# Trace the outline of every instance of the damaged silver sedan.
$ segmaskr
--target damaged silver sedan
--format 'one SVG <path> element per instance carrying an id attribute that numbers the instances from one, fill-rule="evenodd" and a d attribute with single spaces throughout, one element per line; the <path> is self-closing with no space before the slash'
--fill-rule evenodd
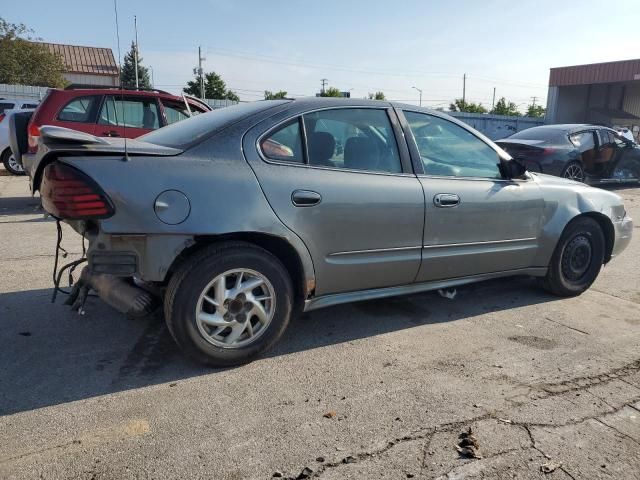
<path id="1" fill-rule="evenodd" d="M 450 287 L 493 278 L 524 274 L 539 277 L 544 288 L 559 297 L 579 295 L 592 285 L 603 265 L 621 252 L 630 242 L 633 226 L 618 195 L 565 179 L 530 172 L 483 135 L 442 113 L 396 103 L 326 98 L 254 102 L 226 108 L 171 125 L 135 140 L 104 139 L 55 127 L 42 126 L 38 155 L 23 160 L 46 211 L 89 240 L 85 268 L 70 298 L 79 308 L 90 288 L 123 313 L 140 317 L 161 305 L 171 333 L 184 352 L 200 362 L 218 366 L 244 363 L 267 351 L 280 337 L 296 312 L 344 303 Z"/>

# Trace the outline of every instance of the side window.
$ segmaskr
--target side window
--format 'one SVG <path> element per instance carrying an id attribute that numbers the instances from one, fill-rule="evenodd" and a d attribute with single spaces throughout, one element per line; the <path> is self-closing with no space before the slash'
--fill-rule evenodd
<path id="1" fill-rule="evenodd" d="M 273 132 L 261 142 L 261 149 L 265 157 L 273 160 L 297 163 L 304 163 L 304 157 L 301 132 L 299 119 L 297 118 Z"/>
<path id="2" fill-rule="evenodd" d="M 88 96 L 86 97 L 80 97 L 71 101 L 64 106 L 58 115 L 58 120 L 63 121 L 87 123 L 92 121 L 92 112 L 96 101 L 98 97 L 94 96 Z"/>
<path id="3" fill-rule="evenodd" d="M 102 106 L 99 117 L 98 123 L 104 125 L 134 128 L 155 129 L 159 128 L 159 112 L 157 103 L 154 98 L 146 99 L 123 99 L 112 96 L 107 96 Z"/>
<path id="4" fill-rule="evenodd" d="M 163 105 L 168 126 L 169 125 L 188 118 L 190 117 L 189 113 L 186 108 L 184 104 L 180 104 L 170 103 L 163 100 Z"/>
<path id="5" fill-rule="evenodd" d="M 501 178 L 499 167 L 499 156 L 495 150 L 467 130 L 447 120 L 431 115 L 413 112 L 404 112 L 414 137 L 427 175 L 466 177 Z"/>
<path id="6" fill-rule="evenodd" d="M 569 138 L 573 145 L 577 147 L 582 151 L 589 150 L 595 148 L 594 131 L 587 131 L 586 132 L 582 132 L 571 134 Z"/>
<path id="7" fill-rule="evenodd" d="M 402 172 L 398 148 L 392 127 L 386 111 L 381 109 L 353 108 L 346 108 L 312 112 L 303 116 L 305 127 L 310 165 L 380 172 L 398 173 Z"/>
<path id="8" fill-rule="evenodd" d="M 22 106 L 22 108 L 34 108 L 34 109 L 38 107 L 38 104 L 33 104 L 27 103 Z"/>

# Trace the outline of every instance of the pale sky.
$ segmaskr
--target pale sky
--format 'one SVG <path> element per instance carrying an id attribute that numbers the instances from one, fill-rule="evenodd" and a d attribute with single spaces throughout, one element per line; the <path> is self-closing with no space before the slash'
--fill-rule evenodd
<path id="1" fill-rule="evenodd" d="M 524 109 L 534 95 L 545 105 L 550 67 L 640 58 L 640 0 L 618 0 L 614 3 L 594 0 L 496 0 L 334 1 L 312 2 L 285 0 L 280 1 L 220 0 L 182 2 L 161 0 L 118 1 L 122 57 L 134 39 L 133 16 L 137 14 L 140 50 L 145 65 L 153 67 L 155 87 L 179 93 L 197 63 L 197 49 L 200 44 L 206 58 L 204 69 L 217 71 L 242 100 L 261 99 L 264 90 L 286 90 L 290 96 L 313 95 L 319 91 L 321 78 L 328 78 L 328 85 L 350 91 L 355 98 L 382 89 L 388 98 L 417 104 L 418 93 L 413 86 L 423 89 L 423 105 L 445 107 L 462 93 L 462 76 L 467 73 L 467 99 L 491 107 L 493 89 Z M 11 22 L 24 22 L 46 41 L 111 48 L 118 57 L 113 1 L 61 0 L 54 5 L 45 0 L 15 1 L 4 0 L 0 16 Z"/>

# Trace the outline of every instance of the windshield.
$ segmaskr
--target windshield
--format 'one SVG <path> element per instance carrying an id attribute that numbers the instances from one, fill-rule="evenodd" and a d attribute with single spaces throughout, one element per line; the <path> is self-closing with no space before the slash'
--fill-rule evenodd
<path id="1" fill-rule="evenodd" d="M 262 111 L 289 102 L 286 100 L 280 101 L 269 101 L 245 103 L 227 107 L 201 114 L 154 131 L 140 137 L 139 140 L 173 148 L 185 149 L 198 143 L 211 134 L 229 125 Z"/>
<path id="2" fill-rule="evenodd" d="M 534 140 L 553 141 L 557 140 L 561 138 L 566 134 L 563 130 L 555 128 L 543 127 L 534 127 L 532 128 L 526 129 L 516 133 L 507 138 L 511 139 Z"/>

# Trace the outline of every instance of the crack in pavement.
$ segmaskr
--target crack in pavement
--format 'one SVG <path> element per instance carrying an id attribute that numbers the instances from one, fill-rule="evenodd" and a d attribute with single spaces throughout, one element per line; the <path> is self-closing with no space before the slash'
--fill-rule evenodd
<path id="1" fill-rule="evenodd" d="M 592 396 L 602 401 L 611 410 L 581 417 L 562 423 L 522 422 L 503 419 L 509 416 L 506 412 L 492 411 L 479 416 L 463 420 L 445 423 L 417 430 L 412 433 L 388 442 L 382 447 L 374 450 L 361 452 L 354 455 L 335 462 L 325 463 L 312 473 L 306 476 L 291 476 L 282 478 L 293 480 L 297 478 L 319 478 L 328 470 L 342 467 L 347 464 L 366 461 L 391 451 L 395 446 L 409 441 L 424 440 L 425 442 L 421 450 L 422 454 L 420 472 L 422 477 L 426 462 L 426 456 L 432 440 L 436 433 L 446 433 L 483 420 L 493 419 L 509 426 L 524 429 L 530 441 L 530 446 L 526 448 L 517 448 L 495 453 L 478 461 L 486 460 L 517 451 L 533 448 L 541 454 L 545 459 L 552 459 L 538 445 L 530 428 L 535 427 L 553 429 L 578 425 L 590 420 L 595 420 L 625 437 L 630 439 L 636 444 L 640 446 L 640 442 L 625 434 L 605 422 L 605 417 L 613 415 L 628 407 L 640 412 L 633 404 L 640 400 L 640 389 L 628 382 L 624 382 L 634 387 L 639 391 L 638 395 L 625 401 L 619 406 L 615 407 L 606 401 L 590 392 Z M 527 385 L 531 390 L 529 395 L 543 393 L 542 397 L 536 395 L 523 405 L 539 399 L 556 397 L 569 392 L 584 390 L 594 386 L 608 383 L 615 380 L 624 381 L 622 377 L 631 375 L 640 370 L 640 359 L 598 375 L 577 377 L 559 382 L 534 385 Z M 576 479 L 564 466 L 557 467 L 571 479 Z M 445 477 L 461 466 L 457 466 L 442 476 Z"/>

